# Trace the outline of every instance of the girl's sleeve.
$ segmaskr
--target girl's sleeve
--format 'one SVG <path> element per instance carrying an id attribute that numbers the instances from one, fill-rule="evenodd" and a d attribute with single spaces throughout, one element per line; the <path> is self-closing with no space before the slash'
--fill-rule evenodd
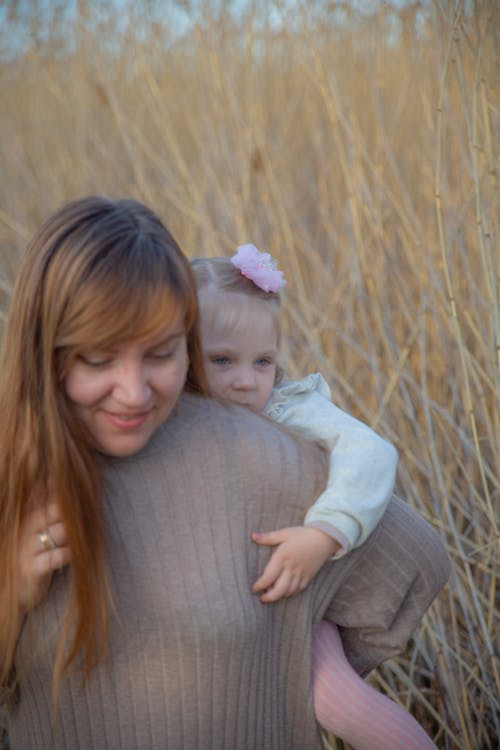
<path id="1" fill-rule="evenodd" d="M 317 442 L 330 453 L 328 485 L 305 516 L 305 524 L 321 529 L 339 541 L 343 549 L 334 557 L 339 557 L 365 541 L 380 520 L 393 493 L 398 457 L 397 452 L 393 445 L 382 438 L 366 425 L 343 411 L 332 403 L 327 383 L 319 373 L 315 373 L 298 382 L 286 383 L 276 388 L 265 413 L 272 419 L 292 429 L 303 437 Z"/>

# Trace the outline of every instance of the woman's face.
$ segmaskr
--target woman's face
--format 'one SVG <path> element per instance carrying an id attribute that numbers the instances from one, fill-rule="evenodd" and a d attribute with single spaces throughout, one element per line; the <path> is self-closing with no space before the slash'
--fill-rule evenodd
<path id="1" fill-rule="evenodd" d="M 110 456 L 122 457 L 134 454 L 144 447 L 158 427 L 168 418 L 183 389 L 188 367 L 187 344 L 184 320 L 180 316 L 158 335 L 147 340 L 126 342 L 106 350 L 90 349 L 81 352 L 70 368 L 64 382 L 64 386 L 75 413 L 86 426 L 98 450 Z"/>

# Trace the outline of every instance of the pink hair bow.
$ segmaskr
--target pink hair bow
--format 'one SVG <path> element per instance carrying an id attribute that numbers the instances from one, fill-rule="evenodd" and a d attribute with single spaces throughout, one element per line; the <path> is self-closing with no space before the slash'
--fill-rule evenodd
<path id="1" fill-rule="evenodd" d="M 266 292 L 278 292 L 286 283 L 283 277 L 283 272 L 277 269 L 277 265 L 269 253 L 260 252 L 253 244 L 246 244 L 237 247 L 237 253 L 231 257 L 231 261 L 240 271 L 242 275 L 249 279 L 258 287 Z"/>

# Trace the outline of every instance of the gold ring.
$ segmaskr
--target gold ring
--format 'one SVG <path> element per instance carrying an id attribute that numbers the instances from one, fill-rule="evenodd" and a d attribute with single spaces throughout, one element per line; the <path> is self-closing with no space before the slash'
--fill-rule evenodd
<path id="1" fill-rule="evenodd" d="M 48 531 L 43 531 L 38 534 L 40 541 L 46 550 L 50 550 L 55 549 L 57 546 L 54 540 Z"/>

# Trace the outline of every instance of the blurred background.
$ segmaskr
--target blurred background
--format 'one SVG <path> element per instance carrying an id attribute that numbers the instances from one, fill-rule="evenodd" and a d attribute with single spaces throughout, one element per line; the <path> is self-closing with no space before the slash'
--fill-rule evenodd
<path id="1" fill-rule="evenodd" d="M 287 277 L 283 366 L 292 378 L 320 369 L 332 387 L 335 402 L 393 441 L 400 453 L 397 492 L 430 521 L 442 536 L 454 565 L 451 581 L 425 618 L 405 654 L 381 667 L 370 679 L 420 720 L 440 748 L 482 750 L 498 748 L 500 703 L 498 602 L 500 489 L 500 265 L 498 157 L 500 121 L 500 4 L 493 1 L 337 2 L 294 0 L 109 1 L 5 0 L 0 7 L 0 337 L 18 261 L 29 238 L 44 218 L 67 200 L 88 194 L 135 197 L 156 209 L 188 255 L 232 254 L 237 244 L 252 242 L 277 258 Z M 327 739 L 330 748 L 342 748 L 342 743 Z"/>

